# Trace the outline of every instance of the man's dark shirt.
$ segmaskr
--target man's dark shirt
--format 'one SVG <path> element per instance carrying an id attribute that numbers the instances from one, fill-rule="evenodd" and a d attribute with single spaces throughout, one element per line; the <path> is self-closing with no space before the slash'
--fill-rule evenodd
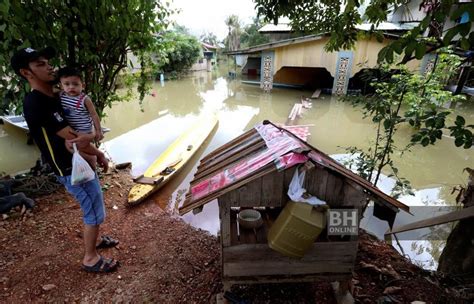
<path id="1" fill-rule="evenodd" d="M 71 174 L 71 165 L 72 154 L 65 148 L 65 140 L 56 133 L 69 125 L 65 120 L 59 98 L 48 96 L 36 90 L 32 90 L 25 98 L 23 106 L 24 115 L 30 131 L 30 134 L 40 150 L 43 156 L 57 175 L 66 176 Z"/>

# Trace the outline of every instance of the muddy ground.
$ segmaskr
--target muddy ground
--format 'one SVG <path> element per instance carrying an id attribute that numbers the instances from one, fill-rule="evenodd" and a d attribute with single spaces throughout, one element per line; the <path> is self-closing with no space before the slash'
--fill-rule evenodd
<path id="1" fill-rule="evenodd" d="M 35 207 L 31 212 L 11 211 L 6 219 L 0 219 L 0 303 L 34 303 L 55 302 L 90 303 L 94 302 L 135 303 L 215 303 L 216 294 L 222 292 L 219 245 L 217 238 L 204 231 L 193 228 L 176 216 L 162 210 L 153 198 L 129 210 L 123 206 L 132 182 L 127 171 L 123 170 L 102 178 L 107 209 L 107 219 L 102 232 L 120 239 L 119 247 L 102 250 L 102 255 L 120 260 L 121 266 L 116 273 L 99 275 L 82 272 L 80 267 L 82 254 L 82 228 L 80 208 L 62 188 L 55 193 L 37 198 Z M 423 301 L 427 303 L 464 303 L 434 275 L 419 268 L 400 256 L 397 251 L 365 233 L 361 237 L 359 252 L 351 287 L 357 303 L 409 303 L 413 301 Z M 244 303 L 335 303 L 335 299 L 329 282 L 297 284 L 275 284 L 233 287 L 232 293 Z"/>

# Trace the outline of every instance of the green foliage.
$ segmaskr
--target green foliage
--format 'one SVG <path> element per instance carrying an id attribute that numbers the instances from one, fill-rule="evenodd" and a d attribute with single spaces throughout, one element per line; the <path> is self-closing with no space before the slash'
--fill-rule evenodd
<path id="1" fill-rule="evenodd" d="M 240 40 L 241 48 L 246 48 L 266 43 L 270 41 L 269 38 L 265 36 L 258 32 L 258 31 L 263 25 L 261 20 L 258 17 L 253 19 L 253 23 L 249 25 L 245 26 L 241 37 Z"/>
<path id="2" fill-rule="evenodd" d="M 407 0 L 383 0 L 373 1 L 341 0 L 337 1 L 329 0 L 315 0 L 311 1 L 299 0 L 290 1 L 284 0 L 255 0 L 258 16 L 264 16 L 266 21 L 277 23 L 279 17 L 289 17 L 293 29 L 308 33 L 330 33 L 330 39 L 325 48 L 329 51 L 352 48 L 357 40 L 358 32 L 356 26 L 364 21 L 375 25 L 387 20 L 387 16 L 396 8 L 406 5 Z M 464 3 L 460 4 L 454 0 L 440 0 L 438 1 L 422 1 L 423 10 L 426 15 L 417 26 L 400 39 L 390 44 L 381 51 L 378 58 L 380 62 L 392 63 L 397 54 L 404 54 L 403 63 L 415 58 L 421 59 L 423 55 L 454 43 L 467 51 L 474 46 L 474 34 L 471 30 L 474 19 L 474 3 Z M 469 22 L 457 24 L 441 33 L 442 25 L 446 18 L 454 21 L 466 12 L 470 14 Z M 423 37 L 424 32 L 429 32 L 429 37 Z M 376 36 L 382 38 L 380 31 Z M 365 12 L 362 8 L 367 4 Z M 372 31 L 376 27 L 372 26 Z"/>
<path id="3" fill-rule="evenodd" d="M 375 138 L 370 148 L 366 151 L 353 147 L 346 148 L 352 156 L 349 165 L 365 178 L 377 185 L 382 170 L 390 169 L 390 177 L 394 177 L 396 182 L 393 194 L 411 193 L 411 189 L 408 181 L 400 176 L 392 160 L 393 153 L 403 153 L 414 145 L 419 144 L 425 146 L 432 144 L 441 139 L 444 130 L 454 136 L 456 146 L 471 147 L 473 142 L 472 132 L 468 129 L 474 129 L 473 125 L 466 126 L 463 118 L 458 115 L 453 126 L 448 126 L 449 110 L 440 110 L 441 106 L 449 102 L 461 101 L 465 97 L 458 95 L 454 96 L 444 89 L 444 85 L 459 65 L 460 59 L 447 49 L 439 53 L 435 70 L 425 75 L 411 72 L 403 65 L 392 66 L 387 64 L 381 65 L 382 71 L 381 77 L 367 76 L 373 80 L 371 84 L 375 89 L 375 93 L 370 96 L 360 96 L 350 100 L 353 104 L 361 107 L 365 117 L 369 117 L 377 126 Z M 395 147 L 394 136 L 399 128 L 407 124 L 412 127 L 414 132 L 409 145 L 401 148 Z"/>
<path id="4" fill-rule="evenodd" d="M 201 55 L 201 44 L 196 38 L 181 31 L 171 31 L 164 34 L 160 39 L 162 44 L 167 45 L 166 51 L 159 60 L 160 70 L 170 77 L 176 77 L 185 72 L 198 60 Z"/>
<path id="5" fill-rule="evenodd" d="M 166 28 L 170 14 L 169 4 L 153 0 L 102 1 L 74 0 L 62 1 L 58 0 L 24 1 L 5 0 L 0 3 L 0 67 L 0 83 L 2 99 L 7 98 L 9 108 L 21 112 L 21 101 L 27 89 L 26 85 L 16 77 L 10 67 L 9 61 L 15 50 L 26 47 L 41 48 L 47 45 L 54 47 L 59 55 L 52 63 L 58 66 L 69 65 L 79 67 L 84 73 L 87 90 L 96 106 L 98 113 L 102 116 L 105 108 L 122 99 L 115 93 L 117 76 L 128 64 L 127 54 L 132 53 L 136 55 L 142 65 L 139 88 L 142 96 L 144 95 L 145 83 L 150 76 L 152 63 L 149 52 L 161 50 L 154 33 L 159 33 Z"/>
<path id="6" fill-rule="evenodd" d="M 228 36 L 224 39 L 224 43 L 227 51 L 231 51 L 236 50 L 240 48 L 240 38 L 242 34 L 242 31 L 240 21 L 237 15 L 231 15 L 226 18 L 225 23 L 227 25 L 228 29 Z"/>
<path id="7" fill-rule="evenodd" d="M 217 37 L 214 33 L 210 32 L 206 32 L 200 36 L 200 40 L 205 43 L 215 46 L 217 46 L 219 42 Z"/>

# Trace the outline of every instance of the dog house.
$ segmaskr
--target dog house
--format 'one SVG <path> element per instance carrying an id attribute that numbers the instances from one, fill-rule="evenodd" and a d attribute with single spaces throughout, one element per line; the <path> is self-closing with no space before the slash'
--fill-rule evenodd
<path id="1" fill-rule="evenodd" d="M 344 282 L 351 278 L 357 253 L 358 241 L 357 235 L 342 235 L 330 236 L 323 232 L 313 244 L 312 248 L 300 260 L 286 256 L 269 248 L 267 238 L 269 230 L 289 200 L 287 193 L 290 182 L 296 169 L 307 171 L 303 186 L 307 192 L 325 201 L 331 210 L 342 209 L 357 209 L 360 216 L 368 201 L 373 201 L 376 206 L 377 216 L 392 223 L 399 209 L 410 211 L 407 206 L 387 195 L 325 154 L 286 130 L 266 121 L 207 155 L 201 160 L 184 203 L 179 209 L 180 215 L 191 211 L 198 212 L 207 202 L 218 199 L 220 222 L 220 234 L 223 281 L 225 291 L 233 284 L 312 281 L 318 279 Z M 237 214 L 241 208 L 254 208 L 262 214 L 263 224 L 259 229 L 242 229 L 237 220 Z"/>

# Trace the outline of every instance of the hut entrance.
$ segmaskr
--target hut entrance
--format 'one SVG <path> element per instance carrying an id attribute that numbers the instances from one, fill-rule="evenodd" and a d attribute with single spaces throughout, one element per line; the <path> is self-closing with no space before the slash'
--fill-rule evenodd
<path id="1" fill-rule="evenodd" d="M 333 85 L 334 77 L 332 77 L 328 70 L 324 68 L 304 67 L 297 67 L 283 66 L 274 76 L 274 82 L 277 83 L 288 84 L 292 85 L 301 86 L 307 89 L 313 90 L 318 89 L 331 89 Z"/>

